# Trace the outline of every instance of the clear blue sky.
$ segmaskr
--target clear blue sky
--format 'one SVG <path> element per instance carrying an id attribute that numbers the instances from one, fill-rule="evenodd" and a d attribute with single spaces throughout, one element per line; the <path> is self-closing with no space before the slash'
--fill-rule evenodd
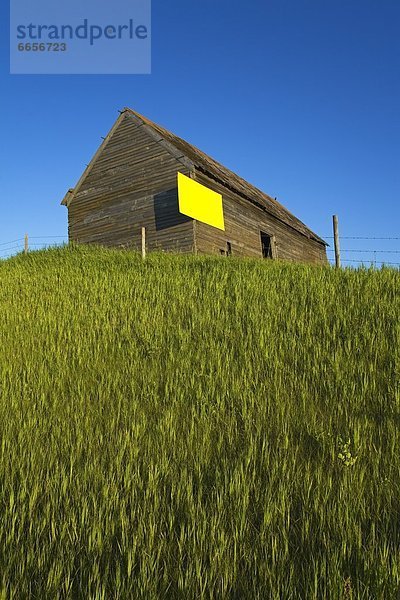
<path id="1" fill-rule="evenodd" d="M 32 236 L 67 236 L 67 210 L 58 204 L 69 187 L 73 187 L 123 106 L 131 107 L 183 137 L 277 199 L 321 236 L 331 235 L 331 216 L 338 213 L 342 236 L 400 237 L 400 2 L 396 0 L 246 0 L 203 0 L 199 2 L 153 0 L 152 47 L 152 74 L 115 76 L 9 75 L 8 14 L 3 7 L 1 23 L 1 128 L 2 138 L 0 244 L 23 236 L 26 231 Z M 400 241 L 342 241 L 342 248 L 387 249 L 400 251 Z M 400 254 L 386 254 L 376 258 L 400 263 Z M 362 259 L 363 255 L 346 254 L 347 258 Z"/>

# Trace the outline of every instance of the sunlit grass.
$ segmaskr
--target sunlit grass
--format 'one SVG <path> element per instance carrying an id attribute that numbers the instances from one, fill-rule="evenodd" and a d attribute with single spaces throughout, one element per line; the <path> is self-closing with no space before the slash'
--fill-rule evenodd
<path id="1" fill-rule="evenodd" d="M 400 515 L 399 272 L 391 269 L 344 270 L 253 260 L 151 254 L 144 263 L 136 253 L 85 247 L 71 247 L 21 255 L 0 264 L 0 598 L 143 599 L 289 599 L 400 598 Z"/>

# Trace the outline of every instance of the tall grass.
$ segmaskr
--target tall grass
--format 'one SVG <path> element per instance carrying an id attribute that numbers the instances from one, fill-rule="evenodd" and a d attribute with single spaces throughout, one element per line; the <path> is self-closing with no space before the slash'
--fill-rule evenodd
<path id="1" fill-rule="evenodd" d="M 36 252 L 0 263 L 0 598 L 170 599 L 391 599 L 400 597 L 400 515 L 399 272 L 388 269 L 337 270 L 252 260 L 151 254 L 144 263 L 136 253 L 81 247 Z"/>

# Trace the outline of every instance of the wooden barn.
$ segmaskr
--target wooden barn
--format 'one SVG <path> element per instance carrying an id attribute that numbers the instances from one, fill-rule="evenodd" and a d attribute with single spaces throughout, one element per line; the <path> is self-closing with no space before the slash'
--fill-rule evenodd
<path id="1" fill-rule="evenodd" d="M 68 232 L 70 241 L 140 249 L 142 227 L 146 228 L 147 251 L 155 250 L 275 258 L 313 263 L 326 263 L 326 242 L 317 235 L 279 203 L 220 164 L 192 145 L 130 109 L 126 108 L 122 112 L 74 188 L 69 190 L 61 203 L 68 207 Z"/>

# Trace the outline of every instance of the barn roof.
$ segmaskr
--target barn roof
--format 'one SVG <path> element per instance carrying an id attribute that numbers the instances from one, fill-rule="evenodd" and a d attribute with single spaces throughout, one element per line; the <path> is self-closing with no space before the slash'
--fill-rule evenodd
<path id="1" fill-rule="evenodd" d="M 246 199 L 260 206 L 269 213 L 305 236 L 327 245 L 329 245 L 311 230 L 275 199 L 269 196 L 191 144 L 131 109 L 125 107 L 124 111 L 129 113 L 144 124 L 146 124 L 172 145 L 191 161 L 196 168 Z"/>
<path id="2" fill-rule="evenodd" d="M 269 196 L 194 146 L 130 108 L 124 108 L 120 118 L 127 114 L 139 124 L 144 126 L 150 132 L 164 142 L 167 149 L 172 150 L 175 155 L 183 161 L 187 159 L 191 166 L 228 188 L 250 202 L 260 207 L 270 214 L 306 237 L 327 245 L 325 241 L 312 231 L 274 198 Z M 68 206 L 86 174 L 85 171 L 74 190 L 69 190 L 61 203 Z M 113 133 L 117 121 L 105 140 Z M 97 152 L 91 163 L 97 158 Z"/>

